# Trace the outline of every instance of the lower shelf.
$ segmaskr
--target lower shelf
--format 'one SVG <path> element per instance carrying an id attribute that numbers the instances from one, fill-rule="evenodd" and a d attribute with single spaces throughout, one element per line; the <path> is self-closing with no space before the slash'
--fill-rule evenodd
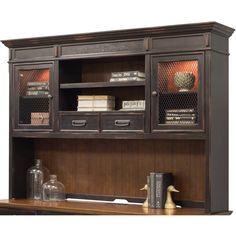
<path id="1" fill-rule="evenodd" d="M 62 214 L 102 215 L 206 215 L 205 209 L 201 208 L 193 208 L 169 209 L 155 209 L 143 208 L 142 206 L 136 205 L 115 204 L 109 203 L 73 202 L 69 201 L 63 202 L 52 202 L 34 201 L 22 199 L 17 200 L 14 199 L 10 200 L 0 200 L 0 215 L 9 213 L 13 215 L 18 213 L 23 215 L 28 214 Z"/>

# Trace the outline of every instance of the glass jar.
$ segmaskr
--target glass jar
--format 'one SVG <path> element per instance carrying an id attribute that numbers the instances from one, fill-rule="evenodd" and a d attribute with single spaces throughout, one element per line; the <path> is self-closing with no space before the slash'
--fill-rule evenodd
<path id="1" fill-rule="evenodd" d="M 47 182 L 43 184 L 42 191 L 42 196 L 44 201 L 64 201 L 65 199 L 65 188 L 63 184 L 57 180 L 57 176 L 55 175 L 50 175 L 50 180 Z"/>
<path id="2" fill-rule="evenodd" d="M 42 199 L 42 186 L 44 182 L 48 180 L 49 176 L 49 172 L 48 169 L 42 166 L 42 161 L 38 159 L 35 160 L 35 165 L 31 167 L 27 170 L 27 198 L 30 199 L 34 200 L 38 200 Z"/>

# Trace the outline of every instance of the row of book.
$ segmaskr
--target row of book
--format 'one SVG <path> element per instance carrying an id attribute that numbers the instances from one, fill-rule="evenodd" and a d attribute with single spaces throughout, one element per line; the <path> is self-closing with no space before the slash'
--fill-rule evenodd
<path id="1" fill-rule="evenodd" d="M 49 95 L 49 82 L 27 82 L 27 85 L 26 96 L 36 96 Z"/>
<path id="2" fill-rule="evenodd" d="M 167 190 L 168 186 L 173 184 L 173 177 L 172 173 L 168 172 L 151 172 L 149 177 L 148 175 L 147 178 L 147 182 L 148 188 L 147 192 L 148 196 L 148 207 L 151 208 L 163 209 L 165 205 L 167 194 Z"/>
<path id="3" fill-rule="evenodd" d="M 112 72 L 111 75 L 110 82 L 119 82 L 128 81 L 126 82 L 131 81 L 144 81 L 145 79 L 145 73 L 138 71 L 125 71 L 121 72 Z"/>
<path id="4" fill-rule="evenodd" d="M 197 114 L 195 109 L 193 108 L 189 109 L 166 109 L 165 112 L 165 124 L 178 124 L 182 125 L 195 124 L 197 121 Z"/>

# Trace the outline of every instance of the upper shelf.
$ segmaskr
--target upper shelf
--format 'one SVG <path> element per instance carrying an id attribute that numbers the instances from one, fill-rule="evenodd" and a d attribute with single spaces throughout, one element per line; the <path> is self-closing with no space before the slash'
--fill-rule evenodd
<path id="1" fill-rule="evenodd" d="M 60 84 L 60 88 L 63 89 L 67 89 L 84 88 L 99 88 L 114 87 L 118 87 L 135 86 L 145 86 L 145 81 L 131 81 L 129 82 L 99 82 L 81 83 L 66 83 Z"/>

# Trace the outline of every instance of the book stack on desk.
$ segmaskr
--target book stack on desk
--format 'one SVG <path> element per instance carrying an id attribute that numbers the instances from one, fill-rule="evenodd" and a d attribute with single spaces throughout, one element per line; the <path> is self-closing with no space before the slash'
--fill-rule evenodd
<path id="1" fill-rule="evenodd" d="M 111 75 L 110 82 L 122 82 L 139 81 L 144 81 L 145 79 L 145 73 L 138 71 L 126 71 L 122 72 L 112 72 Z"/>

